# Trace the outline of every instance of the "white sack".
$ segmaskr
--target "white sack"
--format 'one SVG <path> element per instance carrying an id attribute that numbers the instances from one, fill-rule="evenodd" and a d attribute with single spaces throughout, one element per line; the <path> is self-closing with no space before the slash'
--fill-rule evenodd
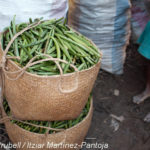
<path id="1" fill-rule="evenodd" d="M 103 69 L 111 73 L 118 74 L 122 74 L 123 72 L 123 66 L 125 59 L 126 53 L 125 51 L 129 41 L 130 33 L 130 21 L 131 13 L 130 9 L 131 5 L 129 0 L 93 0 L 95 1 L 89 0 L 70 0 L 70 5 L 68 17 L 68 22 L 73 28 L 89 38 L 90 39 L 100 48 L 103 54 L 102 65 L 102 69 Z"/>
<path id="2" fill-rule="evenodd" d="M 14 15 L 16 15 L 16 23 L 25 22 L 27 22 L 29 18 L 34 18 L 32 19 L 44 17 L 44 19 L 50 19 L 57 18 L 66 17 L 66 16 L 68 9 L 68 0 L 0 0 L 0 31 L 2 31 L 4 27 L 9 26 L 10 22 L 13 18 Z"/>

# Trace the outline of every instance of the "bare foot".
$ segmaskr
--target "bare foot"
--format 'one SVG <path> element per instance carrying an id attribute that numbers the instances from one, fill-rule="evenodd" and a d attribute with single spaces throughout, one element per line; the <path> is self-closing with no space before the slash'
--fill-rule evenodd
<path id="1" fill-rule="evenodd" d="M 144 121 L 150 123 L 150 113 L 148 113 L 144 119 Z"/>
<path id="2" fill-rule="evenodd" d="M 138 95 L 133 97 L 133 102 L 137 104 L 141 104 L 140 103 L 144 102 L 144 100 L 148 98 L 149 96 L 150 98 L 150 90 L 148 89 L 145 90 L 145 91 Z"/>

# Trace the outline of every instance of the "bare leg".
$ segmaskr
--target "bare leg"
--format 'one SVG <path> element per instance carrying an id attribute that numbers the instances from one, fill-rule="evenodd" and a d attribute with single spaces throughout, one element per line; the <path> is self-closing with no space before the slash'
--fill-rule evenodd
<path id="1" fill-rule="evenodd" d="M 145 91 L 138 95 L 133 97 L 133 102 L 137 104 L 139 104 L 149 97 L 150 97 L 150 65 L 149 63 L 148 68 L 147 79 L 147 83 Z"/>

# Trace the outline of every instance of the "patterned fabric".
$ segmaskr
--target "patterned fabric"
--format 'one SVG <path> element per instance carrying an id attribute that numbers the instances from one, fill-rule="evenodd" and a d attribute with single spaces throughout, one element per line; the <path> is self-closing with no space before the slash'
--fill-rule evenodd
<path id="1" fill-rule="evenodd" d="M 142 33 L 146 25 L 150 18 L 149 14 L 148 16 L 148 12 L 147 10 L 149 9 L 146 9 L 146 4 L 148 8 L 149 5 L 147 1 L 146 3 L 147 0 L 134 0 L 132 3 L 132 16 L 131 20 L 132 30 L 132 39 L 135 43 L 136 42 Z"/>

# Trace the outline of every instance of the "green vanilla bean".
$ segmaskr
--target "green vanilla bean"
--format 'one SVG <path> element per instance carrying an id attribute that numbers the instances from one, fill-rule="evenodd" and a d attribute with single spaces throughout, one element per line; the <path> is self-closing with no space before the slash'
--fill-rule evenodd
<path id="1" fill-rule="evenodd" d="M 35 61 L 37 61 L 47 58 L 42 56 L 42 54 L 46 54 L 54 58 L 58 58 L 64 60 L 73 65 L 77 67 L 79 71 L 89 68 L 98 63 L 100 59 L 100 55 L 98 50 L 96 46 L 92 44 L 92 42 L 82 35 L 77 33 L 66 25 L 66 20 L 63 18 L 44 21 L 41 18 L 33 20 L 30 17 L 28 23 L 24 23 L 16 24 L 15 20 L 16 16 L 12 20 L 9 27 L 5 28 L 0 41 L 3 49 L 5 49 L 12 38 L 16 34 L 25 28 L 33 23 L 35 23 L 41 19 L 41 23 L 34 27 L 24 32 L 14 40 L 8 51 L 7 56 L 19 56 L 21 60 L 11 59 L 14 61 L 21 67 L 25 67 L 30 60 L 35 56 L 39 55 Z M 48 62 L 46 65 L 34 66 L 27 68 L 27 71 L 31 73 L 36 74 L 40 76 L 51 76 L 60 75 L 60 73 L 54 62 L 46 61 Z M 59 62 L 62 69 L 63 73 L 71 73 L 75 71 L 67 64 Z M 56 69 L 52 69 L 54 65 Z"/>

